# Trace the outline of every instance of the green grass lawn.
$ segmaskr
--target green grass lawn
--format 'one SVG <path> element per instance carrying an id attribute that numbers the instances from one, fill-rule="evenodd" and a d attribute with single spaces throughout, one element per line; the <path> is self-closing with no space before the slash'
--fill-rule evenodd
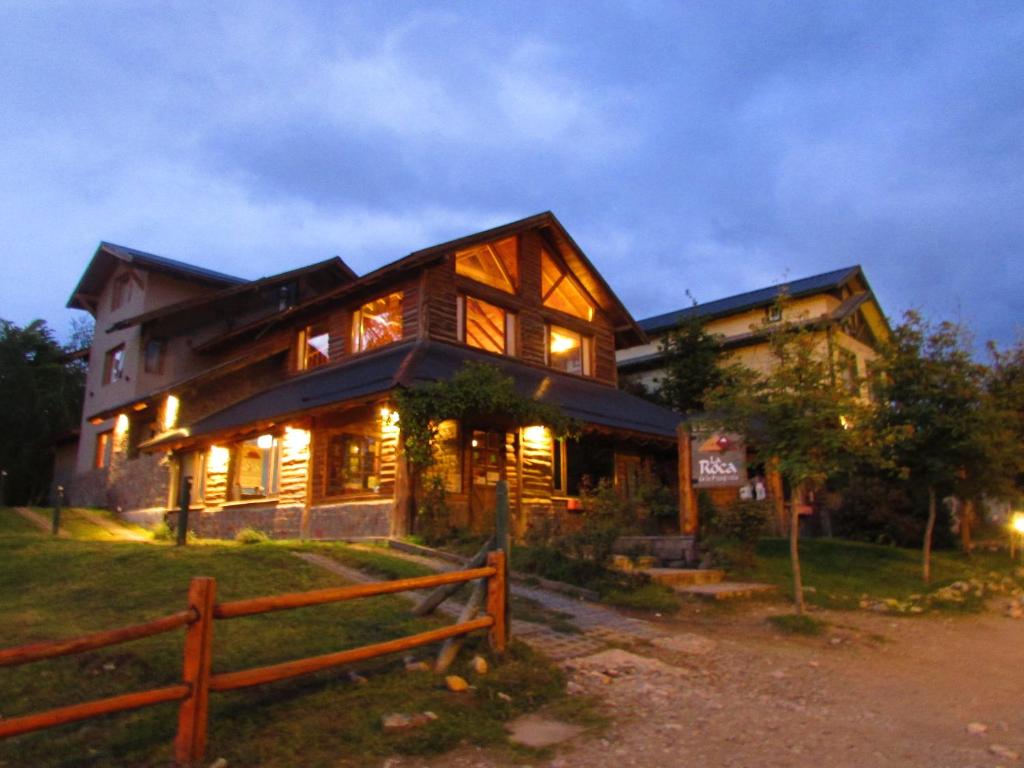
<path id="1" fill-rule="evenodd" d="M 485 639 L 471 638 L 455 669 L 477 687 L 471 694 L 450 694 L 433 673 L 406 673 L 399 659 L 383 658 L 359 667 L 369 681 L 361 686 L 349 680 L 347 670 L 332 671 L 236 693 L 212 695 L 208 762 L 223 756 L 233 766 L 334 766 L 378 764 L 385 754 L 440 752 L 464 740 L 483 745 L 505 745 L 504 722 L 518 713 L 549 704 L 564 707 L 564 678 L 557 668 L 519 644 L 487 676 L 474 676 L 465 666 L 472 651 L 488 652 Z M 0 646 L 63 638 L 143 621 L 184 609 L 189 579 L 196 574 L 216 577 L 221 601 L 338 585 L 339 579 L 292 556 L 283 544 L 245 546 L 228 543 L 178 548 L 168 545 L 53 539 L 6 510 L 0 510 Z M 214 672 L 230 671 L 348 648 L 414 633 L 447 622 L 411 618 L 408 603 L 395 595 L 215 623 Z M 0 715 L 8 717 L 121 693 L 172 684 L 180 678 L 183 631 L 84 654 L 0 670 Z M 0 767 L 30 766 L 165 766 L 169 762 L 178 706 L 170 704 L 54 728 L 0 742 Z M 379 725 L 384 713 L 428 711 L 439 714 L 437 722 L 409 731 L 386 734 Z M 431 659 L 437 648 L 420 650 L 418 657 Z"/>
<path id="2" fill-rule="evenodd" d="M 972 579 L 988 583 L 1014 577 L 1015 567 L 1005 553 L 975 552 L 970 558 L 956 551 L 933 552 L 932 583 L 926 586 L 921 579 L 921 551 L 834 539 L 801 540 L 800 549 L 804 585 L 811 588 L 805 596 L 808 602 L 825 607 L 843 609 L 858 608 L 864 594 L 872 601 L 890 599 L 902 603 L 928 603 L 926 610 L 978 610 L 982 605 L 984 595 L 971 594 L 961 603 L 926 600 L 927 596 L 957 581 L 968 582 Z M 792 597 L 792 584 L 788 539 L 765 539 L 757 545 L 755 565 L 730 568 L 730 578 L 767 582 L 779 585 L 783 594 Z"/>

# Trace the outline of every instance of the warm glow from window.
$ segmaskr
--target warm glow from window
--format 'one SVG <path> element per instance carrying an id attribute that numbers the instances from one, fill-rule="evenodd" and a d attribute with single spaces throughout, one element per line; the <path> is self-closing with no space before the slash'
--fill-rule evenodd
<path id="1" fill-rule="evenodd" d="M 555 309 L 588 321 L 593 320 L 595 308 L 585 291 L 576 279 L 559 265 L 547 251 L 541 251 L 542 284 L 542 301 L 544 306 Z"/>
<path id="2" fill-rule="evenodd" d="M 162 420 L 162 427 L 164 431 L 174 428 L 177 422 L 180 404 L 179 398 L 173 395 L 168 395 L 165 401 Z"/>
<path id="3" fill-rule="evenodd" d="M 471 346 L 499 354 L 510 354 L 514 353 L 515 315 L 499 307 L 467 295 L 464 299 L 464 341 Z"/>
<path id="4" fill-rule="evenodd" d="M 117 416 L 117 419 L 115 425 L 115 431 L 117 434 L 122 435 L 127 432 L 130 424 L 127 414 L 122 413 Z"/>
<path id="5" fill-rule="evenodd" d="M 221 473 L 227 471 L 230 455 L 230 451 L 226 447 L 220 446 L 211 446 L 209 451 L 208 468 L 210 472 Z"/>
<path id="6" fill-rule="evenodd" d="M 298 428 L 286 427 L 284 441 L 289 450 L 300 451 L 308 447 L 311 440 L 311 436 L 308 430 Z"/>
<path id="7" fill-rule="evenodd" d="M 456 253 L 455 263 L 456 273 L 505 292 L 515 294 L 518 282 L 517 243 L 515 236 L 502 240 L 473 247 Z"/>
<path id="8" fill-rule="evenodd" d="M 402 292 L 396 292 L 367 303 L 354 313 L 353 324 L 353 351 L 357 352 L 364 351 L 398 341 L 402 338 L 403 330 L 402 310 L 403 296 Z"/>
<path id="9" fill-rule="evenodd" d="M 549 366 L 558 370 L 579 375 L 591 376 L 591 338 L 567 329 L 554 326 L 548 326 L 548 335 L 547 360 Z"/>
<path id="10" fill-rule="evenodd" d="M 552 328 L 551 334 L 550 351 L 554 354 L 561 354 L 574 349 L 580 346 L 580 340 L 578 336 L 574 335 L 572 336 L 566 335 Z"/>
<path id="11" fill-rule="evenodd" d="M 528 443 L 542 445 L 547 441 L 548 434 L 546 428 L 542 426 L 530 426 L 523 429 L 523 439 Z"/>

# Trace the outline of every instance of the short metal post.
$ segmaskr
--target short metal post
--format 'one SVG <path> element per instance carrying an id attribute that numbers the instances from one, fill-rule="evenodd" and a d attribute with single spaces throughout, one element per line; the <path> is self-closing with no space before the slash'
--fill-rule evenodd
<path id="1" fill-rule="evenodd" d="M 191 495 L 192 481 L 192 477 L 188 477 L 183 480 L 179 502 L 179 508 L 177 538 L 176 542 L 177 546 L 185 546 L 187 543 L 187 538 L 189 519 L 189 510 Z"/>
<path id="2" fill-rule="evenodd" d="M 64 488 L 61 484 L 56 487 L 56 495 L 55 504 L 53 508 L 52 521 L 52 535 L 55 536 L 59 535 L 60 527 L 61 513 L 64 500 Z"/>
<path id="3" fill-rule="evenodd" d="M 0 507 L 6 506 L 6 481 L 8 473 L 5 469 L 0 471 Z"/>

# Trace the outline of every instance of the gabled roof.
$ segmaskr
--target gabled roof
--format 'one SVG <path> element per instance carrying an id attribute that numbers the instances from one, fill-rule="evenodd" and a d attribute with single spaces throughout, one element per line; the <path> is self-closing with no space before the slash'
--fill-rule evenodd
<path id="1" fill-rule="evenodd" d="M 280 384 L 202 419 L 189 427 L 189 440 L 281 421 L 342 403 L 384 394 L 398 387 L 413 387 L 428 382 L 448 379 L 468 361 L 495 365 L 514 379 L 518 390 L 527 396 L 557 405 L 568 415 L 584 423 L 639 433 L 657 438 L 675 438 L 675 429 L 680 420 L 678 414 L 611 386 L 438 341 L 410 340 L 388 346 L 337 365 L 331 365 Z M 151 445 L 164 443 L 155 439 Z"/>
<path id="2" fill-rule="evenodd" d="M 347 283 L 357 279 L 356 274 L 340 257 L 336 256 L 314 264 L 231 286 L 212 293 L 183 300 L 115 323 L 109 328 L 108 332 L 159 319 L 166 319 L 182 313 L 192 314 L 201 308 L 213 304 L 219 304 L 228 299 L 259 291 L 279 283 L 287 283 L 300 277 L 313 275 L 320 272 L 333 275 L 338 282 Z"/>
<path id="3" fill-rule="evenodd" d="M 648 334 L 676 328 L 680 321 L 695 318 L 706 321 L 773 304 L 784 291 L 792 298 L 797 298 L 839 288 L 859 275 L 869 293 L 872 293 L 859 264 L 840 269 L 731 296 L 640 320 L 639 324 Z"/>
<path id="4" fill-rule="evenodd" d="M 418 250 L 366 274 L 358 279 L 322 294 L 288 311 L 289 316 L 303 314 L 323 304 L 373 287 L 390 280 L 402 273 L 417 269 L 444 258 L 447 254 L 476 244 L 500 239 L 534 227 L 548 233 L 553 247 L 565 258 L 569 266 L 613 322 L 617 338 L 623 345 L 645 343 L 646 337 L 638 324 L 590 261 L 553 214 L 548 211 L 527 218 Z M 235 329 L 196 348 L 197 352 L 206 351 L 245 336 L 267 323 L 280 320 L 282 315 L 275 315 Z"/>
<path id="5" fill-rule="evenodd" d="M 120 262 L 135 265 L 146 270 L 161 273 L 178 279 L 218 288 L 245 283 L 244 279 L 172 259 L 103 241 L 99 245 L 67 304 L 68 308 L 91 310 L 87 302 L 96 299 Z"/>

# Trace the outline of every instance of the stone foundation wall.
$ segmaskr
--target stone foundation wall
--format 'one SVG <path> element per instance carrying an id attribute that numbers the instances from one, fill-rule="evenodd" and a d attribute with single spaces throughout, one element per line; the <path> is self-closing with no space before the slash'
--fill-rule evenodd
<path id="1" fill-rule="evenodd" d="M 275 539 L 300 539 L 300 530 L 303 510 L 302 506 L 252 505 L 239 505 L 210 510 L 199 510 L 191 512 L 189 518 L 189 527 L 194 530 L 203 538 L 233 539 L 238 532 L 245 528 L 252 528 L 263 532 Z"/>
<path id="2" fill-rule="evenodd" d="M 390 535 L 390 517 L 393 501 L 371 501 L 339 503 L 314 507 L 310 510 L 307 536 L 312 539 L 333 539 L 353 537 L 386 536 Z"/>

